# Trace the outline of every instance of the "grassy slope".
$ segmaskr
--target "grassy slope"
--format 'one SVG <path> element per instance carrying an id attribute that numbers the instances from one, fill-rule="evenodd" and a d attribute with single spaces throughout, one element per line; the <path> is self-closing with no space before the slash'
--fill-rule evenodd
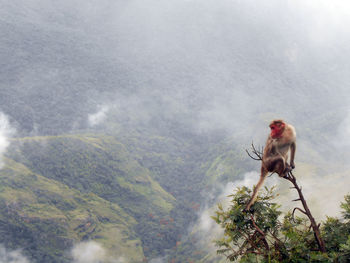
<path id="1" fill-rule="evenodd" d="M 138 164 L 130 155 L 124 146 L 112 137 L 105 136 L 81 135 L 73 135 L 69 136 L 53 136 L 47 137 L 25 138 L 18 140 L 21 150 L 21 154 L 15 155 L 17 159 L 24 163 L 36 172 L 45 176 L 59 181 L 82 192 L 93 192 L 106 199 L 118 203 L 128 202 L 126 209 L 130 210 L 134 213 L 139 214 L 146 212 L 156 212 L 160 211 L 169 212 L 172 207 L 171 202 L 175 199 L 161 188 L 150 176 L 150 172 Z M 142 212 L 140 209 L 146 209 Z"/>

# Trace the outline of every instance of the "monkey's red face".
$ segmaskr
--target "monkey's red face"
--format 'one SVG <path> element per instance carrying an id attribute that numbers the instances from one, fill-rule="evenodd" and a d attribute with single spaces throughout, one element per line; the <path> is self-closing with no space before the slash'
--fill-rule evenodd
<path id="1" fill-rule="evenodd" d="M 281 138 L 282 136 L 283 130 L 284 132 L 285 124 L 283 123 L 273 123 L 270 125 L 271 133 L 271 137 L 274 139 Z"/>

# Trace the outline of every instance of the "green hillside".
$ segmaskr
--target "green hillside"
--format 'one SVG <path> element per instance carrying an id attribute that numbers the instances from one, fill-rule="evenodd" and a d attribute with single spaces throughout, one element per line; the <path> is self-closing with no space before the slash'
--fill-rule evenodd
<path id="1" fill-rule="evenodd" d="M 82 192 L 92 192 L 105 199 L 117 203 L 123 203 L 126 201 L 125 209 L 132 213 L 139 214 L 155 212 L 163 212 L 168 213 L 171 209 L 174 198 L 163 190 L 150 176 L 150 172 L 138 164 L 130 155 L 127 151 L 124 145 L 115 140 L 114 137 L 85 135 L 71 135 L 69 136 L 58 136 L 27 138 L 19 139 L 16 142 L 21 151 L 14 152 L 13 158 L 23 163 L 37 173 L 65 184 Z"/>

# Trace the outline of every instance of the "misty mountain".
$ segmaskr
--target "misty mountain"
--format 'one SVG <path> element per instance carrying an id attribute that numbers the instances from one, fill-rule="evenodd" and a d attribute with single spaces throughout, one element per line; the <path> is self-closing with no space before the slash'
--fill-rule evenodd
<path id="1" fill-rule="evenodd" d="M 2 1 L 0 31 L 3 35 L 0 50 L 2 64 L 1 77 L 1 109 L 12 117 L 21 131 L 45 134 L 55 134 L 88 127 L 87 115 L 97 111 L 102 104 L 116 109 L 112 112 L 119 120 L 140 121 L 152 126 L 155 122 L 160 126 L 171 122 L 180 123 L 190 129 L 205 132 L 214 129 L 225 129 L 231 132 L 242 128 L 263 110 L 289 119 L 298 124 L 331 111 L 338 122 L 345 117 L 346 111 L 343 102 L 348 96 L 346 84 L 350 79 L 347 73 L 349 50 L 347 29 L 342 26 L 347 18 L 340 10 L 337 19 L 323 6 L 311 1 L 309 7 L 303 7 L 298 1 L 294 3 L 275 1 L 257 4 L 253 1 L 238 2 L 226 1 L 169 1 L 162 3 L 155 1 L 103 1 L 98 3 L 93 1 L 24 1 L 17 0 L 12 2 Z"/>

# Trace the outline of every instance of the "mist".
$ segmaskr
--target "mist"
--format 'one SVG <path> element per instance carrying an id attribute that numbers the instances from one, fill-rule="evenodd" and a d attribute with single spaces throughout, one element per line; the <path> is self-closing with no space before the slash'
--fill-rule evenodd
<path id="1" fill-rule="evenodd" d="M 39 131 L 50 133 L 63 128 L 44 120 L 43 110 L 52 106 L 57 114 L 49 117 L 54 120 L 65 116 L 64 129 L 70 131 L 91 123 L 91 114 L 98 111 L 103 104 L 124 105 L 123 110 L 109 112 L 115 116 L 130 116 L 132 121 L 162 119 L 181 122 L 193 131 L 206 132 L 221 129 L 231 133 L 243 130 L 253 135 L 246 127 L 252 123 L 266 120 L 273 116 L 282 117 L 303 128 L 305 121 L 313 128 L 320 129 L 328 126 L 313 119 L 331 116 L 339 123 L 347 117 L 349 94 L 347 90 L 349 61 L 349 4 L 345 1 L 258 1 L 224 1 L 173 0 L 162 2 L 152 0 L 114 1 L 62 1 L 58 3 L 35 0 L 27 1 L 16 0 L 2 3 L 1 15 L 7 20 L 2 25 L 2 32 L 9 34 L 1 47 L 3 91 L 12 88 L 26 95 L 12 99 L 31 104 L 27 99 L 37 95 L 43 98 L 32 106 L 33 110 L 22 112 L 20 103 L 4 109 L 5 113 L 17 119 L 24 130 L 33 130 L 36 125 Z M 26 123 L 21 122 L 19 113 L 9 112 L 14 107 L 27 116 Z M 9 56 L 10 48 L 15 57 Z M 331 129 L 325 128 L 325 133 Z"/>
<path id="2" fill-rule="evenodd" d="M 23 255 L 21 250 L 10 250 L 6 249 L 3 245 L 0 245 L 0 263 L 30 263 L 30 261 Z"/>
<path id="3" fill-rule="evenodd" d="M 10 144 L 10 140 L 9 138 L 14 135 L 15 131 L 16 130 L 12 127 L 11 126 L 8 117 L 4 113 L 0 112 L 0 169 L 4 166 L 4 162 L 3 157 L 6 152 L 6 151 Z"/>
<path id="4" fill-rule="evenodd" d="M 88 119 L 90 127 L 91 126 L 95 126 L 101 123 L 106 119 L 106 115 L 109 110 L 110 109 L 106 106 L 101 106 L 98 111 L 94 113 L 90 114 L 89 113 Z"/>
<path id="5" fill-rule="evenodd" d="M 101 245 L 96 242 L 92 241 L 87 241 L 89 242 L 84 242 L 76 244 L 72 249 L 71 253 L 73 258 L 73 263 L 92 263 L 105 262 L 106 258 L 106 252 Z"/>

